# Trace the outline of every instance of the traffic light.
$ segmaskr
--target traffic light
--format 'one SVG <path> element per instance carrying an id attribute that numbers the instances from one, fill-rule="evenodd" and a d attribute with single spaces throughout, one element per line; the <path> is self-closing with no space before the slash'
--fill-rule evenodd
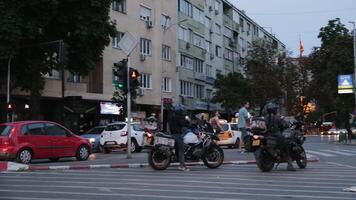
<path id="1" fill-rule="evenodd" d="M 135 88 L 137 88 L 140 84 L 139 80 L 138 80 L 140 75 L 138 71 L 138 70 L 131 68 L 130 69 L 130 74 L 129 72 L 130 80 L 130 87 Z"/>
<path id="2" fill-rule="evenodd" d="M 113 73 L 114 77 L 114 82 L 116 90 L 117 89 L 123 90 L 125 94 L 126 92 L 127 94 L 127 59 L 124 59 L 116 63 L 114 63 Z"/>
<path id="3" fill-rule="evenodd" d="M 8 113 L 12 113 L 13 111 L 13 107 L 12 103 L 8 103 L 7 106 L 7 111 Z"/>

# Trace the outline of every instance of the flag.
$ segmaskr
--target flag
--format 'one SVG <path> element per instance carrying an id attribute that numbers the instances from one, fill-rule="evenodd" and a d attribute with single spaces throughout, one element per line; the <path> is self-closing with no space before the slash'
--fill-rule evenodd
<path id="1" fill-rule="evenodd" d="M 303 56 L 304 48 L 302 41 L 300 39 L 299 49 L 300 53 L 300 57 L 302 57 Z"/>

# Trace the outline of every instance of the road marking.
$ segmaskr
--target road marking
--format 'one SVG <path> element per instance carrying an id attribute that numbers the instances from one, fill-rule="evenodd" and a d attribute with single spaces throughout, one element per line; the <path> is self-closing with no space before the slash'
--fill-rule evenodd
<path id="1" fill-rule="evenodd" d="M 331 150 L 325 149 L 326 150 L 321 150 L 326 152 L 333 153 L 347 156 L 354 156 L 355 154 L 343 152 L 335 150 Z"/>
<path id="2" fill-rule="evenodd" d="M 334 162 L 327 162 L 330 164 L 340 166 L 347 168 L 349 168 L 356 169 L 356 167 L 354 166 L 349 165 L 345 164 L 338 163 Z"/>
<path id="3" fill-rule="evenodd" d="M 317 151 L 307 150 L 307 153 L 315 154 L 328 157 L 334 157 L 335 155 L 327 153 L 319 152 Z"/>

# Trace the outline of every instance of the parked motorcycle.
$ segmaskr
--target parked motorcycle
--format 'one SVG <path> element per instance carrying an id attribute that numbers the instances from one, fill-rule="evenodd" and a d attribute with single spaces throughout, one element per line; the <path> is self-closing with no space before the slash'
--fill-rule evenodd
<path id="1" fill-rule="evenodd" d="M 307 164 L 307 160 L 306 153 L 302 145 L 303 145 L 305 139 L 304 135 L 302 131 L 302 122 L 296 122 L 291 124 L 287 128 L 282 131 L 283 141 L 273 141 L 272 137 L 267 136 L 264 128 L 258 127 L 253 127 L 251 128 L 249 136 L 246 137 L 245 142 L 247 142 L 246 146 L 250 147 L 250 151 L 254 152 L 256 163 L 259 169 L 264 172 L 267 172 L 272 170 L 276 163 L 279 164 L 287 161 L 286 151 L 289 151 L 291 156 L 292 160 L 296 162 L 300 169 L 306 168 Z M 273 149 L 273 153 L 267 146 L 273 142 L 277 142 L 277 148 Z M 261 118 L 251 119 L 259 121 L 264 120 Z"/>
<path id="2" fill-rule="evenodd" d="M 217 168 L 223 163 L 224 159 L 224 153 L 222 149 L 214 142 L 220 139 L 212 133 L 207 132 L 201 127 L 193 129 L 189 129 L 183 138 L 184 142 L 184 156 L 187 161 L 197 161 L 202 160 L 205 166 L 209 168 Z M 148 162 L 150 166 L 154 169 L 159 170 L 163 170 L 169 167 L 170 163 L 178 161 L 175 151 L 174 144 L 175 146 L 175 141 L 171 135 L 160 132 L 153 134 L 147 134 L 147 138 L 149 135 L 152 139 L 145 140 L 152 142 L 146 146 L 149 148 Z"/>

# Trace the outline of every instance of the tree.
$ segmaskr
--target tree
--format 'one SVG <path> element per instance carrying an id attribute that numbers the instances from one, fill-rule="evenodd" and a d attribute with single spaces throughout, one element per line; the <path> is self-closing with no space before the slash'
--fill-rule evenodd
<path id="1" fill-rule="evenodd" d="M 260 106 L 260 115 L 262 110 L 262 109 L 267 101 L 273 99 L 280 99 L 282 96 L 282 86 L 281 88 L 282 72 L 282 57 L 278 54 L 277 49 L 273 48 L 272 47 L 271 43 L 264 40 L 254 40 L 251 47 L 248 52 L 246 68 L 246 72 L 247 78 L 251 86 L 251 101 Z"/>
<path id="2" fill-rule="evenodd" d="M 110 37 L 116 34 L 115 24 L 110 21 L 109 13 L 112 0 L 27 0 L 21 1 L 3 0 L 0 3 L 1 16 L 0 21 L 0 42 L 5 45 L 0 46 L 0 59 L 2 63 L 11 57 L 13 61 L 12 63 L 14 86 L 19 86 L 24 90 L 30 92 L 31 100 L 31 104 L 32 118 L 37 118 L 39 111 L 39 99 L 45 83 L 43 75 L 49 73 L 54 69 L 58 70 L 62 68 L 74 73 L 81 75 L 86 75 L 100 62 L 103 50 L 110 41 Z M 59 48 L 61 43 L 66 45 L 66 55 L 60 55 Z M 0 70 L 4 71 L 4 67 Z"/>
<path id="3" fill-rule="evenodd" d="M 229 73 L 229 74 L 225 76 L 219 75 L 218 76 L 214 84 L 216 91 L 214 94 L 212 101 L 222 103 L 223 106 L 228 110 L 236 110 L 242 105 L 244 101 L 249 100 L 250 96 L 250 89 L 248 81 L 246 78 L 244 78 L 242 74 L 236 72 L 234 73 Z"/>
<path id="4" fill-rule="evenodd" d="M 353 45 L 352 38 L 349 32 L 341 22 L 339 18 L 337 18 L 329 21 L 327 26 L 321 28 L 318 38 L 321 38 L 322 43 L 320 48 L 315 48 L 309 57 L 308 65 L 311 70 L 313 75 L 312 88 L 314 88 L 313 96 L 316 100 L 321 111 L 325 113 L 327 112 L 336 111 L 340 114 L 346 110 L 350 111 L 353 107 L 353 95 L 349 94 L 338 94 L 337 89 L 337 76 L 341 74 L 353 74 Z"/>

